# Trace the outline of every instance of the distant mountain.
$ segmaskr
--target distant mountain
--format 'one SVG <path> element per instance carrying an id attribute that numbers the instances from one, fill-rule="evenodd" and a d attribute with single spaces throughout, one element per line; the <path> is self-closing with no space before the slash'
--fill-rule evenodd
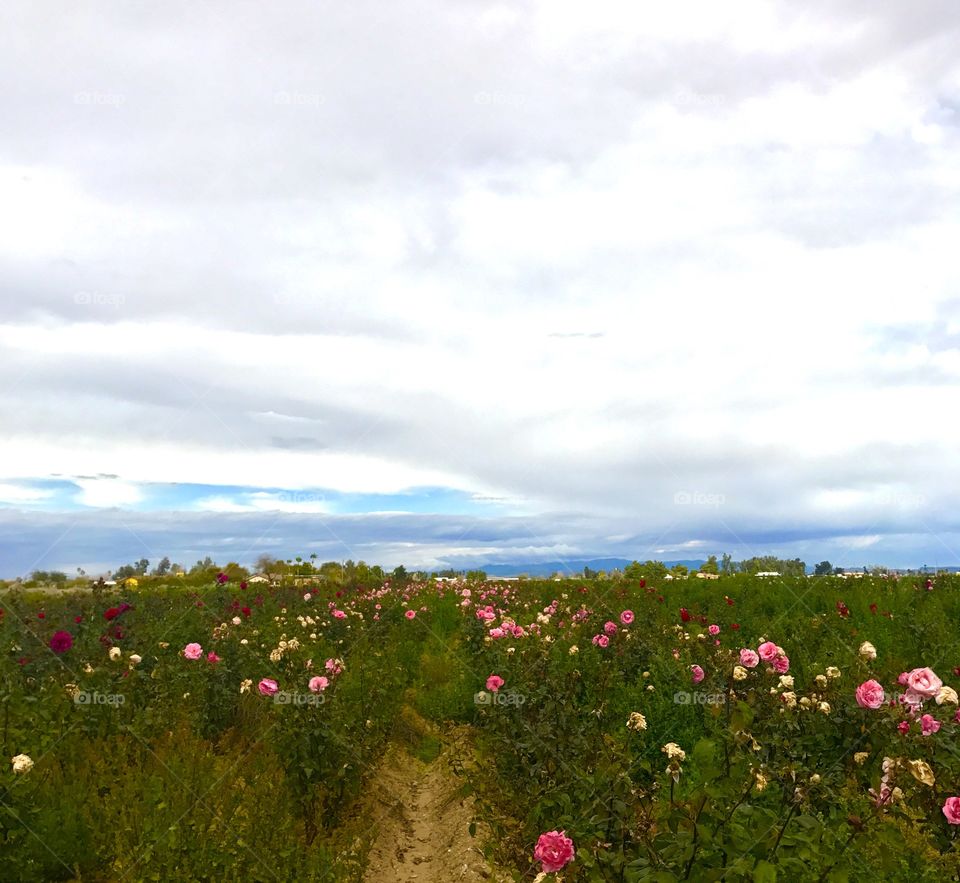
<path id="1" fill-rule="evenodd" d="M 555 573 L 570 575 L 581 573 L 586 566 L 595 571 L 609 571 L 615 569 L 622 569 L 632 563 L 632 559 L 612 558 L 594 558 L 592 559 L 560 560 L 526 563 L 503 563 L 482 565 L 476 568 L 484 571 L 491 576 L 517 576 L 522 574 L 547 578 Z M 697 569 L 704 563 L 703 559 L 696 560 L 676 560 L 662 562 L 669 568 L 681 563 L 692 570 Z"/>

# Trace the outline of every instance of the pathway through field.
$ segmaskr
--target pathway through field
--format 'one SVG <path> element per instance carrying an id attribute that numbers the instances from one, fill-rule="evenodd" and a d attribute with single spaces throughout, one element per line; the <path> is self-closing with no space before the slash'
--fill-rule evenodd
<path id="1" fill-rule="evenodd" d="M 371 784 L 369 818 L 377 833 L 369 858 L 365 879 L 369 883 L 416 881 L 420 883 L 475 883 L 481 881 L 508 883 L 515 878 L 510 875 L 492 870 L 480 851 L 480 839 L 470 835 L 469 826 L 473 819 L 472 799 L 459 797 L 458 790 L 461 784 L 449 767 L 453 748 L 448 748 L 429 763 L 424 763 L 396 742 L 387 752 Z"/>

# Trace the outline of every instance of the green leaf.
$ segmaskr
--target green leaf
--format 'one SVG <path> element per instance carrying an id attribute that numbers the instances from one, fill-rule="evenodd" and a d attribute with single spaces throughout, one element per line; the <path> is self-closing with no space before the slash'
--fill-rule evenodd
<path id="1" fill-rule="evenodd" d="M 777 877 L 776 866 L 764 860 L 760 860 L 755 867 L 753 873 L 753 879 L 754 883 L 776 883 Z"/>

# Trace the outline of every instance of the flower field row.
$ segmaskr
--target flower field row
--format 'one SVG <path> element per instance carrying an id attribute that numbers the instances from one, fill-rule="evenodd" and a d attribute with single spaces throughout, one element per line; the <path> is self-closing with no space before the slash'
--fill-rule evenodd
<path id="1" fill-rule="evenodd" d="M 171 584 L 132 594 L 5 595 L 1 600 L 3 750 L 10 763 L 0 779 L 0 879 L 361 879 L 370 835 L 357 806 L 388 740 L 396 737 L 404 704 L 439 724 L 468 726 L 477 762 L 464 765 L 464 787 L 491 836 L 482 844 L 491 859 L 520 879 L 555 875 L 569 881 L 956 879 L 960 866 L 960 774 L 958 688 L 960 684 L 960 580 L 863 579 L 854 588 L 829 578 L 766 581 L 738 575 L 709 583 L 625 581 L 405 584 L 366 589 L 274 587 L 264 591 L 223 578 L 198 592 Z"/>

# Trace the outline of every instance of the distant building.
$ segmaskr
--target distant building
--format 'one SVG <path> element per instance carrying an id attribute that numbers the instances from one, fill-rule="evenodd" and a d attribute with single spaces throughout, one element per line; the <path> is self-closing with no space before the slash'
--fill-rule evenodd
<path id="1" fill-rule="evenodd" d="M 761 577 L 780 577 L 781 573 L 773 571 L 766 571 L 762 572 L 759 572 L 754 575 Z"/>
<path id="2" fill-rule="evenodd" d="M 696 573 L 696 577 L 702 579 L 710 579 L 714 580 L 719 579 L 719 574 L 710 573 L 701 571 Z"/>
<path id="3" fill-rule="evenodd" d="M 255 574 L 246 581 L 249 583 L 266 583 L 270 582 L 269 578 L 265 575 L 261 574 Z"/>

